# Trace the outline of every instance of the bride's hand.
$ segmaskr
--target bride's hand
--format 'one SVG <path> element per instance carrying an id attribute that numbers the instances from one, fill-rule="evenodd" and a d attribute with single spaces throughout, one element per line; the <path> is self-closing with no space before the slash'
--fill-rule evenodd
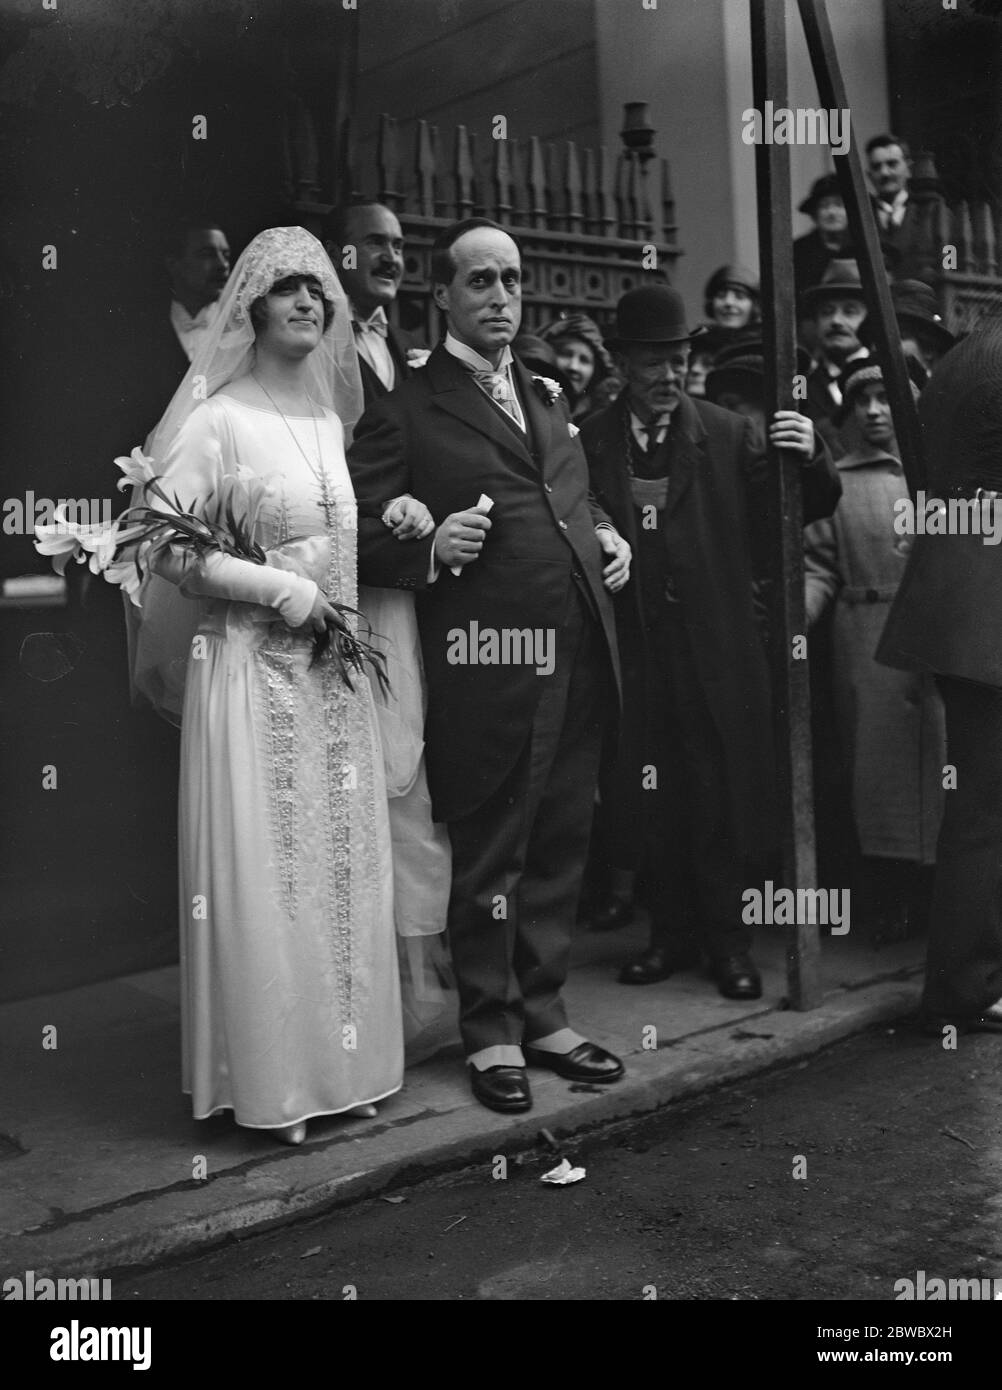
<path id="1" fill-rule="evenodd" d="M 313 606 L 303 625 L 303 629 L 311 631 L 319 635 L 324 634 L 329 622 L 337 624 L 341 621 L 338 614 L 323 593 L 318 590 Z"/>
<path id="2" fill-rule="evenodd" d="M 384 523 L 392 529 L 397 540 L 422 539 L 434 530 L 434 521 L 427 506 L 409 495 L 404 495 L 393 502 L 387 509 L 383 517 Z"/>

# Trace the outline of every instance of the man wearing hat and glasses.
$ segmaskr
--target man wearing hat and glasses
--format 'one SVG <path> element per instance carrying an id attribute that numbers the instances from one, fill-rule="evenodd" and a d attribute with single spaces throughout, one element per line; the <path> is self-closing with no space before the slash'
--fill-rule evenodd
<path id="1" fill-rule="evenodd" d="M 749 420 L 703 401 L 689 399 L 683 390 L 692 338 L 681 297 L 667 285 L 653 284 L 626 292 L 617 306 L 617 335 L 609 343 L 626 384 L 620 399 L 581 427 L 594 493 L 634 551 L 634 576 L 615 601 L 624 687 L 623 737 L 605 781 L 602 812 L 616 868 L 645 871 L 652 926 L 650 948 L 620 974 L 622 983 L 652 983 L 707 956 L 720 992 L 727 998 L 754 999 L 761 995 L 761 979 L 750 957 L 751 931 L 741 920 L 741 892 L 760 875 L 776 848 L 771 704 L 767 663 L 753 602 L 753 578 L 768 567 L 771 510 L 765 461 Z M 776 444 L 804 449 L 804 418 L 784 411 L 769 429 Z M 830 512 L 838 493 L 825 498 Z"/>

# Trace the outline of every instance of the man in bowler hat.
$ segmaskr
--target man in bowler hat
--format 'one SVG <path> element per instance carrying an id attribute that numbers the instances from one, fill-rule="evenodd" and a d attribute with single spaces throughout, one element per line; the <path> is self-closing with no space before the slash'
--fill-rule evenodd
<path id="1" fill-rule="evenodd" d="M 769 568 L 771 498 L 765 461 L 749 420 L 702 400 L 691 400 L 683 390 L 692 338 L 680 295 L 664 284 L 631 289 L 619 301 L 612 349 L 626 384 L 620 399 L 581 428 L 595 498 L 633 548 L 633 577 L 615 600 L 624 688 L 623 735 L 602 792 L 604 825 L 614 865 L 645 871 L 651 919 L 651 945 L 619 976 L 623 983 L 650 984 L 708 957 L 712 975 L 725 998 L 754 999 L 761 995 L 761 978 L 751 958 L 751 930 L 742 920 L 742 891 L 756 881 L 776 851 L 774 765 L 769 673 L 753 599 L 753 581 Z M 804 451 L 805 469 L 827 471 L 825 455 L 815 450 L 810 422 L 793 412 L 779 412 L 769 429 L 775 444 Z M 838 492 L 831 488 L 823 503 L 830 512 Z"/>

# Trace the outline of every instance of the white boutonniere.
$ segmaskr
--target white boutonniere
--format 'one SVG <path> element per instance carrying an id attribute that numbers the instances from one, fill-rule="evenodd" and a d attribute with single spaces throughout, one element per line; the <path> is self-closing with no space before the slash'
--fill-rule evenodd
<path id="1" fill-rule="evenodd" d="M 532 378 L 533 383 L 545 404 L 551 406 L 563 395 L 562 388 L 555 380 L 534 374 Z"/>
<path id="2" fill-rule="evenodd" d="M 406 357 L 408 368 L 417 369 L 422 367 L 427 363 L 431 350 L 411 347 L 406 350 Z"/>
<path id="3" fill-rule="evenodd" d="M 568 428 L 569 434 L 572 439 L 580 433 L 580 429 L 572 422 L 568 422 Z"/>

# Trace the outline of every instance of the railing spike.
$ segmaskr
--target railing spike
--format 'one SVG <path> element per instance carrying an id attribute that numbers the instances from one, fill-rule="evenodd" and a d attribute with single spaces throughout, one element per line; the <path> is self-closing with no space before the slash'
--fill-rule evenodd
<path id="1" fill-rule="evenodd" d="M 436 163 L 429 123 L 423 119 L 418 121 L 418 132 L 416 158 L 417 189 L 416 194 L 417 211 L 423 216 L 430 217 L 435 215 L 434 193 L 435 189 Z"/>
<path id="2" fill-rule="evenodd" d="M 567 162 L 565 166 L 564 187 L 567 197 L 567 209 L 566 224 L 568 232 L 580 232 L 584 222 L 584 208 L 581 202 L 581 166 L 578 160 L 578 150 L 573 140 L 567 140 Z"/>
<path id="3" fill-rule="evenodd" d="M 531 136 L 529 146 L 529 163 L 528 184 L 530 201 L 529 206 L 529 216 L 532 228 L 545 229 L 547 220 L 546 175 L 543 152 L 539 137 Z"/>
<path id="4" fill-rule="evenodd" d="M 461 124 L 456 127 L 456 145 L 455 168 L 456 194 L 455 213 L 456 219 L 463 219 L 472 215 L 474 203 L 473 186 L 473 162 L 470 136 L 466 126 Z"/>

